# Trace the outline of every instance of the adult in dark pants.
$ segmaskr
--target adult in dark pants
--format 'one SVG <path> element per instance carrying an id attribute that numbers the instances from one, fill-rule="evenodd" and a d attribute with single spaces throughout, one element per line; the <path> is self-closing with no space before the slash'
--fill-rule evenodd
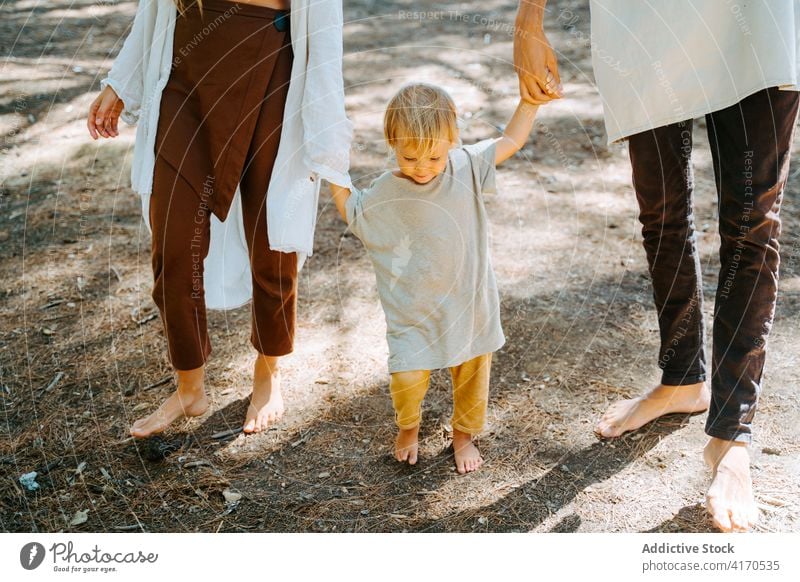
<path id="1" fill-rule="evenodd" d="M 593 62 L 610 142 L 627 139 L 661 338 L 658 366 L 662 369 L 661 383 L 641 397 L 614 403 L 595 426 L 600 437 L 616 437 L 667 413 L 709 411 L 705 429 L 710 438 L 703 454 L 713 474 L 706 505 L 715 525 L 725 531 L 750 529 L 758 517 L 752 490 L 748 447 L 752 439 L 752 425 L 761 388 L 767 341 L 776 306 L 779 259 L 780 212 L 798 111 L 796 11 L 792 0 L 756 1 L 742 5 L 684 0 L 667 3 L 632 3 L 621 0 L 592 0 Z M 705 352 L 702 282 L 692 212 L 693 174 L 691 164 L 693 117 L 706 117 L 719 203 L 720 271 L 714 307 L 712 356 L 709 369 Z"/>

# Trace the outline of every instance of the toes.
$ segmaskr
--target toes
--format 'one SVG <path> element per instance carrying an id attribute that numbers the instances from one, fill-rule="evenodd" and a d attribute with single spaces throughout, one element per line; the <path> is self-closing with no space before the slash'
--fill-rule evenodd
<path id="1" fill-rule="evenodd" d="M 603 425 L 598 426 L 598 430 L 595 432 L 602 438 L 609 438 L 613 436 L 613 429 L 611 425 L 605 424 L 601 424 Z"/>
<path id="2" fill-rule="evenodd" d="M 745 532 L 751 529 L 755 523 L 752 510 L 748 509 L 740 510 L 732 512 L 732 528 L 738 531 Z"/>
<path id="3" fill-rule="evenodd" d="M 745 520 L 743 515 L 740 511 L 736 510 L 730 510 L 731 524 L 731 529 L 736 530 L 740 530 L 745 529 Z"/>
<path id="4" fill-rule="evenodd" d="M 243 427 L 243 431 L 246 433 L 253 433 L 256 427 L 255 423 L 255 419 L 247 419 L 244 426 Z"/>
<path id="5" fill-rule="evenodd" d="M 409 452 L 408 457 L 408 462 L 410 465 L 414 465 L 417 463 L 418 457 L 417 451 L 416 448 Z"/>
<path id="6" fill-rule="evenodd" d="M 711 514 L 713 525 L 724 532 L 730 532 L 731 528 L 731 518 L 730 520 L 729 510 L 716 507 L 713 500 L 709 500 L 707 504 L 710 515 Z"/>
<path id="7" fill-rule="evenodd" d="M 400 448 L 396 450 L 396 457 L 398 461 L 404 462 L 408 460 L 409 456 L 409 452 L 407 448 Z"/>

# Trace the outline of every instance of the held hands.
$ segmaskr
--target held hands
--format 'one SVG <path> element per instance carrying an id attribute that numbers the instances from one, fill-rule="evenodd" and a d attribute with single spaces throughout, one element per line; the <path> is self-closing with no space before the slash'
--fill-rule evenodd
<path id="1" fill-rule="evenodd" d="M 118 120 L 125 105 L 110 86 L 106 86 L 90 106 L 87 122 L 87 126 L 92 138 L 96 140 L 99 134 L 103 137 L 115 137 L 119 135 L 118 128 Z"/>
<path id="2" fill-rule="evenodd" d="M 542 29 L 526 30 L 518 30 L 514 40 L 514 65 L 519 78 L 520 96 L 525 101 L 536 105 L 540 105 L 562 97 L 563 88 L 560 81 L 556 56 Z"/>

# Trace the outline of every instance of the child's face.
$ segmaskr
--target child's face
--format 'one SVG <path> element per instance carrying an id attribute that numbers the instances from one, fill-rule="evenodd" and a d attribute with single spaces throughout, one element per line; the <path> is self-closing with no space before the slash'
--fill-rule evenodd
<path id="1" fill-rule="evenodd" d="M 447 154 L 453 143 L 448 140 L 437 140 L 432 151 L 425 153 L 418 151 L 417 143 L 410 140 L 400 140 L 395 148 L 395 152 L 399 170 L 405 176 L 419 184 L 424 184 L 429 182 L 445 170 L 447 160 Z"/>

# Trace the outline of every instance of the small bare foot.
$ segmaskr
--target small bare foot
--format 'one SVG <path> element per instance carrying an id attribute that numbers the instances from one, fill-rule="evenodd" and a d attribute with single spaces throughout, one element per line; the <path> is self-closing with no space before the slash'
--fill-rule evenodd
<path id="1" fill-rule="evenodd" d="M 418 426 L 408 429 L 400 429 L 396 438 L 395 449 L 395 458 L 401 462 L 407 462 L 411 465 L 417 464 L 418 456 L 418 442 L 419 424 Z"/>
<path id="2" fill-rule="evenodd" d="M 244 433 L 256 433 L 267 429 L 269 425 L 279 420 L 284 412 L 284 404 L 281 391 L 280 380 L 280 372 L 278 368 L 278 358 L 258 355 L 254 367 L 253 391 L 243 427 Z"/>
<path id="3" fill-rule="evenodd" d="M 710 400 L 710 392 L 705 383 L 701 382 L 696 384 L 680 386 L 673 386 L 660 384 L 645 395 L 635 398 L 618 401 L 609 407 L 596 426 L 594 431 L 598 437 L 609 438 L 621 436 L 623 433 L 637 429 L 660 416 L 672 413 L 692 413 L 707 410 Z"/>
<path id="4" fill-rule="evenodd" d="M 131 435 L 138 438 L 144 438 L 163 431 L 171 424 L 179 418 L 200 416 L 205 413 L 209 405 L 204 389 L 203 380 L 203 368 L 191 371 L 178 371 L 178 389 L 160 405 L 158 409 L 145 418 L 135 421 L 130 430 Z"/>
<path id="5" fill-rule="evenodd" d="M 459 473 L 463 474 L 474 471 L 484 463 L 479 451 L 472 441 L 471 435 L 460 431 L 454 428 L 453 431 L 453 444 L 456 467 Z"/>
<path id="6" fill-rule="evenodd" d="M 745 443 L 724 440 L 712 437 L 704 449 L 704 459 L 712 470 L 712 482 L 706 497 L 706 506 L 714 525 L 723 532 L 740 531 L 748 531 L 758 520 L 758 510 L 753 496 L 749 452 Z"/>

